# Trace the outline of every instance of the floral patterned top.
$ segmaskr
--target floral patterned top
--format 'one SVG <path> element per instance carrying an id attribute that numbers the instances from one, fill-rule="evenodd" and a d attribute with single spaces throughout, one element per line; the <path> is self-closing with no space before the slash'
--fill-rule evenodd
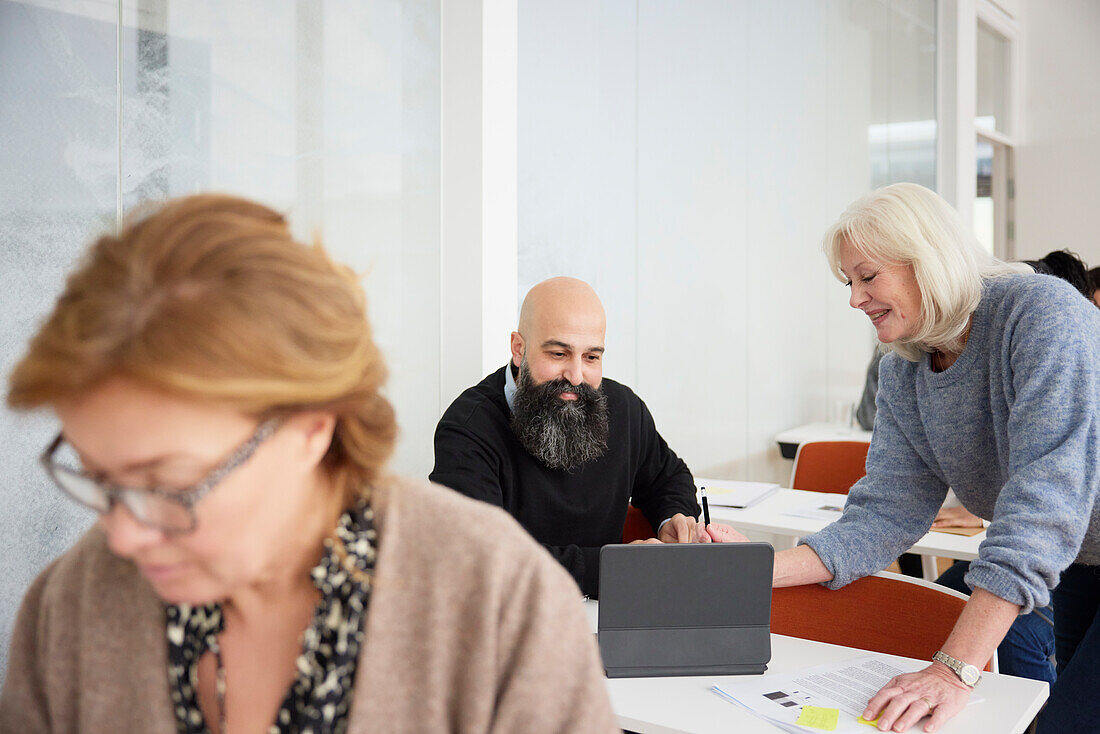
<path id="1" fill-rule="evenodd" d="M 310 574 L 322 597 L 302 638 L 302 650 L 296 661 L 296 676 L 269 730 L 270 734 L 345 732 L 370 591 L 370 576 L 376 561 L 376 536 L 372 508 L 364 501 L 342 514 L 335 532 L 339 543 L 326 539 L 324 556 Z M 224 716 L 225 679 L 218 639 L 224 624 L 220 602 L 199 606 L 184 604 L 166 605 L 169 685 L 179 734 L 208 734 L 208 727 L 197 701 L 198 661 L 209 650 L 218 661 L 216 685 L 221 719 L 215 733 L 227 734 Z"/>

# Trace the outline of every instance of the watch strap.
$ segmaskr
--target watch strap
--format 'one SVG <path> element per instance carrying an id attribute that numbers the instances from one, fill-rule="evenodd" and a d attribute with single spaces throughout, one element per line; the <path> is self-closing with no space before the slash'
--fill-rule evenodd
<path id="1" fill-rule="evenodd" d="M 963 669 L 969 667 L 977 671 L 976 667 L 955 658 L 942 651 L 937 651 L 933 656 L 933 660 L 942 663 L 952 670 L 963 684 L 973 688 L 980 679 L 980 672 L 977 674 L 974 682 L 968 682 L 963 674 Z"/>

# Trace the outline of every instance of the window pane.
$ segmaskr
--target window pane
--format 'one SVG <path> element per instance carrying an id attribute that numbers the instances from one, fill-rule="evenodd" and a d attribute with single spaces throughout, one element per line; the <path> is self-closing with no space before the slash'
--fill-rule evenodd
<path id="1" fill-rule="evenodd" d="M 912 182 L 936 189 L 936 88 L 935 84 L 936 38 L 935 2 L 906 0 L 902 2 L 853 4 L 850 14 L 852 21 L 866 30 L 866 41 L 870 47 L 870 87 L 868 91 L 872 118 L 868 127 L 871 173 L 870 188 L 876 188 L 898 182 Z"/>
<path id="2" fill-rule="evenodd" d="M 370 318 L 390 366 L 389 392 L 402 427 L 394 469 L 423 477 L 432 468 L 432 435 L 438 415 L 439 309 L 439 0 L 332 0 L 294 3 L 145 0 L 126 12 L 123 45 L 123 160 L 125 204 L 210 189 L 246 195 L 288 213 L 298 237 L 309 240 L 319 233 L 331 255 L 364 273 Z"/>
<path id="3" fill-rule="evenodd" d="M 979 21 L 977 33 L 977 75 L 976 124 L 980 127 L 1007 134 L 1013 133 L 1008 127 L 1008 79 L 1009 69 L 1008 40 Z"/>
<path id="4" fill-rule="evenodd" d="M 80 1 L 0 2 L 0 289 L 4 339 L 0 340 L 0 374 L 7 375 L 25 350 L 28 339 L 52 308 L 68 271 L 92 235 L 115 226 L 118 159 L 115 5 Z M 0 579 L 0 687 L 7 666 L 8 638 L 21 597 L 36 573 L 87 528 L 93 516 L 57 491 L 36 460 L 58 429 L 51 416 L 15 414 L 0 406 L 0 438 L 8 488 L 0 521 L 0 556 L 5 571 Z"/>
<path id="5" fill-rule="evenodd" d="M 995 252 L 995 212 L 993 192 L 993 160 L 996 149 L 992 143 L 979 138 L 976 143 L 976 190 L 974 206 L 974 230 L 978 239 L 991 254 Z"/>

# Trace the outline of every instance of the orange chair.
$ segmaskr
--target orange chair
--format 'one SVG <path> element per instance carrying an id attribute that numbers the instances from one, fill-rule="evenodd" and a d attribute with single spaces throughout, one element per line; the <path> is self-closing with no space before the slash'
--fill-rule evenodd
<path id="1" fill-rule="evenodd" d="M 643 513 L 637 508 L 629 504 L 623 530 L 622 543 L 629 543 L 635 540 L 642 540 L 657 537 L 650 523 Z"/>
<path id="2" fill-rule="evenodd" d="M 790 486 L 794 489 L 823 492 L 847 494 L 852 486 L 866 474 L 866 459 L 870 444 L 865 441 L 811 441 L 800 445 L 795 457 Z M 934 558 L 927 556 L 920 556 L 923 578 L 930 580 L 937 578 L 938 572 Z"/>
<path id="3" fill-rule="evenodd" d="M 771 632 L 789 636 L 930 661 L 952 630 L 969 597 L 956 591 L 927 581 L 889 572 L 881 572 L 857 580 L 835 591 L 816 584 L 772 589 Z M 985 670 L 996 670 L 996 656 L 985 665 Z"/>
<path id="4" fill-rule="evenodd" d="M 870 443 L 863 441 L 811 441 L 800 445 L 795 457 L 790 485 L 793 489 L 846 494 L 855 483 L 866 474 L 866 459 Z"/>

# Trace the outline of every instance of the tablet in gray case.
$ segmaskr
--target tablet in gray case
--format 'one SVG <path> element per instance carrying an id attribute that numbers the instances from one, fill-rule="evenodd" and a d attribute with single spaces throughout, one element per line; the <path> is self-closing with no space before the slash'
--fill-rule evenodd
<path id="1" fill-rule="evenodd" d="M 708 544 L 665 544 L 607 545 L 601 549 L 598 643 L 608 677 L 762 674 L 770 658 L 770 608 L 774 549 L 767 543 Z"/>

